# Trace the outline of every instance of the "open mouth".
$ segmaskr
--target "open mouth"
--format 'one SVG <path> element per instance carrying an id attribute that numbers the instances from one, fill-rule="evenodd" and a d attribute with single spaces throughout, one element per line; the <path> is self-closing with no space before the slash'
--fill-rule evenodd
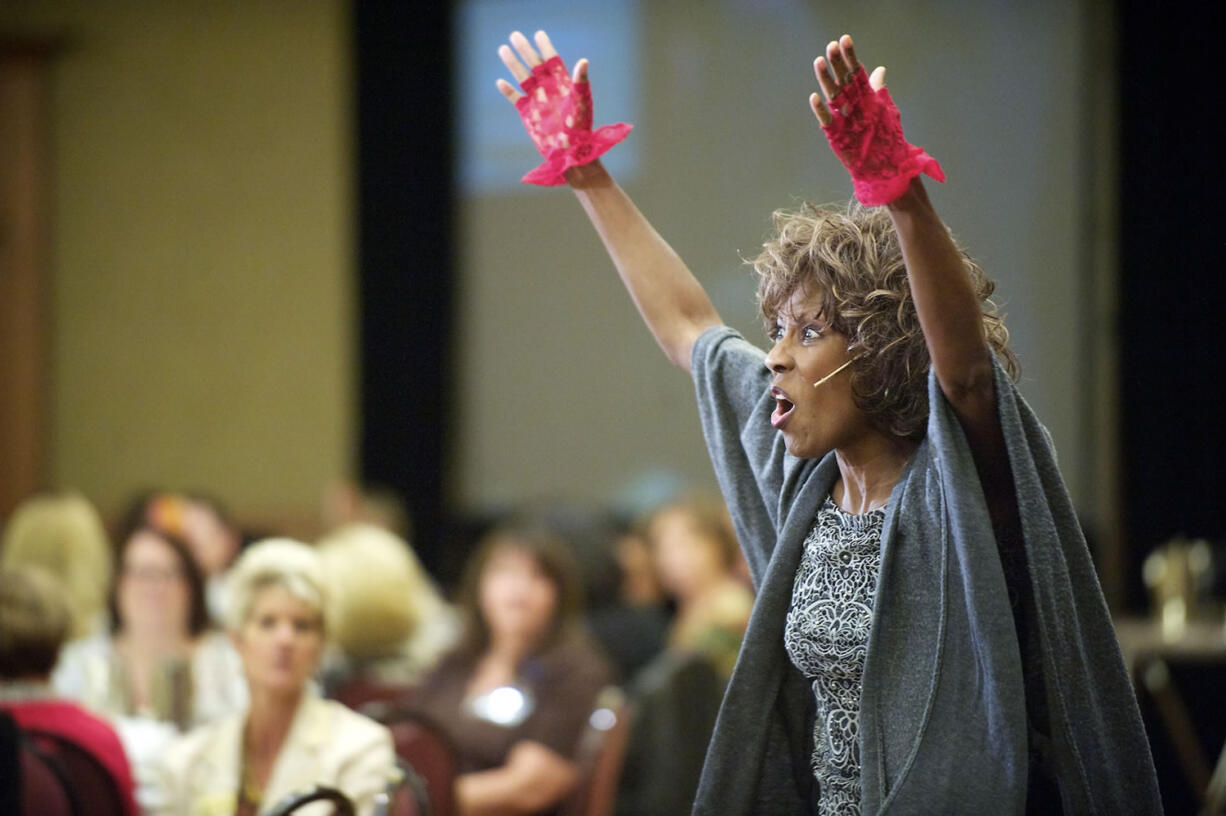
<path id="1" fill-rule="evenodd" d="M 790 415 L 795 406 L 787 397 L 783 391 L 777 388 L 772 388 L 771 393 L 776 402 L 776 406 L 771 416 L 771 423 L 774 428 L 780 429 Z"/>

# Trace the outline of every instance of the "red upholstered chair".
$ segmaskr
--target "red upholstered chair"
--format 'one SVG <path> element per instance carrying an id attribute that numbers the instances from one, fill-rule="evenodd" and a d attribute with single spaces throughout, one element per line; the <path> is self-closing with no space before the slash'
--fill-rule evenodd
<path id="1" fill-rule="evenodd" d="M 617 791 L 629 736 L 629 712 L 625 695 L 617 687 L 608 687 L 600 694 L 581 740 L 575 759 L 579 772 L 579 780 L 560 812 L 561 816 L 611 816 L 615 808 Z"/>
<path id="2" fill-rule="evenodd" d="M 405 708 L 410 704 L 417 686 L 412 685 L 383 683 L 358 674 L 336 685 L 328 691 L 328 696 L 353 710 L 379 720 L 378 712 Z"/>
<path id="3" fill-rule="evenodd" d="M 22 743 L 63 781 L 66 793 L 72 805 L 71 812 L 83 816 L 122 816 L 124 812 L 123 798 L 118 787 L 110 773 L 93 754 L 61 735 L 25 728 L 21 731 Z M 45 810 L 37 808 L 26 812 L 42 814 Z M 45 790 L 39 795 L 55 798 L 53 794 Z"/>
<path id="4" fill-rule="evenodd" d="M 412 773 L 405 783 L 417 790 L 420 813 L 432 816 L 454 816 L 455 810 L 454 786 L 459 767 L 456 751 L 450 740 L 440 728 L 421 715 L 399 712 L 393 717 L 389 716 L 383 723 L 391 731 L 396 754 Z"/>
<path id="5" fill-rule="evenodd" d="M 85 811 L 74 811 L 68 785 L 61 772 L 57 770 L 44 758 L 27 745 L 22 745 L 17 748 L 20 773 L 19 813 L 23 816 L 74 816 Z"/>

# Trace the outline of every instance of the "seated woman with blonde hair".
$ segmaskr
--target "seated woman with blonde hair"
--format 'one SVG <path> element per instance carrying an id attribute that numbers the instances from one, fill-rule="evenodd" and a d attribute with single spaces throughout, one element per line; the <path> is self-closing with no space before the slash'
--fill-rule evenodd
<path id="1" fill-rule="evenodd" d="M 255 544 L 240 557 L 231 576 L 228 627 L 241 658 L 252 704 L 247 712 L 192 731 L 170 749 L 161 770 L 166 793 L 165 814 L 230 813 L 246 816 L 267 813 L 286 795 L 321 784 L 338 789 L 354 802 L 360 814 L 370 814 L 395 769 L 391 736 L 384 727 L 316 694 L 310 682 L 319 664 L 330 617 L 322 568 L 316 552 L 302 543 L 277 538 Z"/>
<path id="2" fill-rule="evenodd" d="M 108 621 L 106 602 L 112 575 L 111 544 L 99 514 L 89 500 L 75 493 L 37 495 L 26 500 L 15 510 L 5 526 L 0 549 L 0 565 L 7 567 L 33 566 L 47 571 L 62 583 L 71 618 L 68 641 L 104 632 Z"/>
<path id="3" fill-rule="evenodd" d="M 334 613 L 330 652 L 325 658 L 325 689 L 330 696 L 353 706 L 344 691 L 359 686 L 395 687 L 413 685 L 435 666 L 441 654 L 453 646 L 459 634 L 459 620 L 417 558 L 408 542 L 394 533 L 372 524 L 356 521 L 337 528 L 318 541 L 317 549 L 324 569 Z"/>

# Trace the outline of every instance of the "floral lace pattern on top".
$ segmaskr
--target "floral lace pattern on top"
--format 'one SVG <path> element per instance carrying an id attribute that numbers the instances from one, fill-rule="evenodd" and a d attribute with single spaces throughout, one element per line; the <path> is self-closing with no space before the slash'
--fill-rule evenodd
<path id="1" fill-rule="evenodd" d="M 859 743 L 859 719 L 862 675 L 879 572 L 884 509 L 861 515 L 846 514 L 827 496 L 807 537 L 795 580 L 784 632 L 785 647 L 792 662 L 811 682 L 817 705 L 811 766 L 820 787 L 818 814 L 860 814 L 861 766 Z"/>

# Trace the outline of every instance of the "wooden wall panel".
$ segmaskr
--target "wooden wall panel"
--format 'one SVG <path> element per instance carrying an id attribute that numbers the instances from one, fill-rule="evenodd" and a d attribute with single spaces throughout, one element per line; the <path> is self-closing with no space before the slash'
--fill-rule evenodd
<path id="1" fill-rule="evenodd" d="M 45 395 L 48 328 L 46 324 L 46 289 L 49 237 L 49 208 L 48 204 L 49 144 L 47 105 L 47 66 L 50 49 L 37 45 L 0 42 L 0 519 L 6 518 L 18 502 L 42 486 L 46 462 Z"/>

